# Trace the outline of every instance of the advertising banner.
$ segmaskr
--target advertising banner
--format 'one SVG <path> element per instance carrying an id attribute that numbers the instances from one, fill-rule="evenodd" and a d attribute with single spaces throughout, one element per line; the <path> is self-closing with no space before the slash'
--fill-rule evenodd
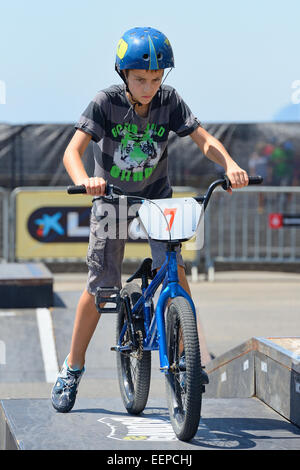
<path id="1" fill-rule="evenodd" d="M 72 260 L 85 259 L 87 251 L 89 235 L 89 224 L 92 201 L 92 197 L 84 195 L 67 195 L 65 188 L 18 188 L 14 191 L 15 203 L 15 259 L 19 261 L 26 260 Z M 129 236 L 126 246 L 124 260 L 131 260 L 142 259 L 146 257 L 151 257 L 151 250 L 146 239 L 138 239 Z M 192 241 L 184 243 L 183 252 L 185 260 L 193 260 L 195 256 Z M 189 192 L 175 192 L 173 197 L 186 197 L 196 194 Z"/>
<path id="2" fill-rule="evenodd" d="M 15 189 L 15 256 L 17 260 L 39 259 L 84 258 L 86 255 L 89 232 L 89 220 L 92 201 L 90 196 L 68 195 L 65 190 L 46 188 L 46 190 L 39 188 L 25 189 Z"/>
<path id="3" fill-rule="evenodd" d="M 277 229 L 285 227 L 300 227 L 300 214 L 288 214 L 276 213 L 273 213 L 269 214 L 269 227 L 273 229 Z"/>

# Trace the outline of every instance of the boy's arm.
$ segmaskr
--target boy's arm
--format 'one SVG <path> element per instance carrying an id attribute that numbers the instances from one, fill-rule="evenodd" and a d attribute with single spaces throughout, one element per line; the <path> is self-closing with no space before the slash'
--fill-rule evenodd
<path id="1" fill-rule="evenodd" d="M 248 177 L 247 172 L 240 168 L 234 160 L 230 156 L 220 141 L 219 141 L 200 126 L 189 135 L 198 146 L 204 155 L 214 162 L 220 165 L 224 168 L 225 172 L 229 179 L 233 188 L 241 188 L 247 185 L 249 181 Z"/>
<path id="2" fill-rule="evenodd" d="M 92 136 L 80 130 L 77 130 L 66 149 L 64 154 L 63 161 L 65 168 L 75 185 L 79 185 L 84 184 L 88 195 L 104 195 L 106 184 L 104 179 L 97 177 L 93 177 L 89 178 L 88 174 L 87 174 L 82 161 L 82 157 L 91 139 Z"/>

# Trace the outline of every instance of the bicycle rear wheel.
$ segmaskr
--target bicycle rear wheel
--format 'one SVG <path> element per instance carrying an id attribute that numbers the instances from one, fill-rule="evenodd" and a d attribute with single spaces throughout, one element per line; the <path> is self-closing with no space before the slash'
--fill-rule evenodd
<path id="1" fill-rule="evenodd" d="M 197 431 L 200 419 L 202 402 L 201 365 L 200 351 L 197 330 L 196 320 L 192 309 L 188 301 L 183 297 L 176 297 L 170 302 L 167 313 L 167 343 L 168 357 L 170 365 L 170 370 L 166 375 L 166 385 L 167 399 L 171 422 L 175 433 L 178 438 L 183 441 L 188 441 L 192 439 Z"/>
<path id="2" fill-rule="evenodd" d="M 119 385 L 122 399 L 127 412 L 133 414 L 140 414 L 144 409 L 147 403 L 149 393 L 151 376 L 151 351 L 144 351 L 142 347 L 143 341 L 143 329 L 140 323 L 140 327 L 136 326 L 135 331 L 137 339 L 141 345 L 137 351 L 131 350 L 121 352 L 117 352 L 117 369 Z M 121 298 L 128 294 L 132 308 L 142 294 L 139 286 L 135 284 L 126 284 L 121 292 Z M 124 325 L 126 320 L 123 302 L 118 315 L 116 333 L 117 344 Z M 122 341 L 123 346 L 130 343 L 128 327 Z"/>

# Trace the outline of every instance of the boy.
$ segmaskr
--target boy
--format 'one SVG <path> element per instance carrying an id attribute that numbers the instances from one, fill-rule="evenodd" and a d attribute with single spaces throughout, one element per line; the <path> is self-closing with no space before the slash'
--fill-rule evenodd
<path id="1" fill-rule="evenodd" d="M 167 143 L 169 131 L 174 131 L 180 136 L 189 135 L 209 159 L 223 167 L 234 189 L 248 185 L 248 175 L 231 158 L 221 143 L 204 130 L 174 88 L 162 84 L 164 69 L 175 67 L 171 45 L 164 34 L 154 28 L 133 28 L 125 33 L 118 43 L 115 68 L 124 83 L 99 92 L 84 112 L 76 125 L 76 131 L 65 152 L 64 165 L 75 185 L 84 184 L 88 195 L 98 196 L 105 194 L 106 182 L 119 186 L 127 193 L 152 199 L 171 197 L 172 193 L 167 170 Z M 100 222 L 97 214 L 100 202 L 96 201 L 93 205 L 90 224 L 90 237 L 87 258 L 87 264 L 89 268 L 87 286 L 82 294 L 77 307 L 70 352 L 66 359 L 52 391 L 52 404 L 59 412 L 68 412 L 74 405 L 79 383 L 84 371 L 85 353 L 100 317 L 95 306 L 94 297 L 97 287 L 121 286 L 121 265 L 123 258 L 125 240 L 97 237 Z M 89 178 L 82 163 L 82 157 L 91 139 L 98 144 L 95 156 L 95 168 L 94 177 Z M 164 261 L 165 253 L 165 243 L 150 241 L 153 262 L 152 269 L 158 269 Z M 190 292 L 185 275 L 184 265 L 179 249 L 177 255 L 179 281 L 183 288 Z"/>

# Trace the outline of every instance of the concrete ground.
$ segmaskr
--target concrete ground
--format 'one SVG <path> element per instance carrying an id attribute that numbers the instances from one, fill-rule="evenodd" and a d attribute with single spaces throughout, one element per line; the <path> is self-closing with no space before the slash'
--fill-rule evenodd
<path id="1" fill-rule="evenodd" d="M 216 272 L 214 282 L 206 282 L 200 274 L 198 282 L 192 282 L 189 275 L 188 280 L 200 319 L 209 351 L 217 356 L 240 344 L 254 336 L 262 337 L 285 336 L 300 336 L 300 274 L 296 273 L 252 271 L 231 271 L 227 272 Z M 54 274 L 54 292 L 81 290 L 85 287 L 86 274 L 68 274 Z M 123 282 L 127 280 L 127 275 L 123 275 Z"/>
<path id="2" fill-rule="evenodd" d="M 110 449 L 133 448 L 129 441 L 108 439 L 110 418 L 121 429 L 126 410 L 121 402 L 116 369 L 115 353 L 109 349 L 115 342 L 115 315 L 103 315 L 90 344 L 86 358 L 86 372 L 79 388 L 78 399 L 73 412 L 64 417 L 53 411 L 50 398 L 51 391 L 56 375 L 47 380 L 48 360 L 54 358 L 48 336 L 45 343 L 45 327 L 49 337 L 53 336 L 53 344 L 59 367 L 69 351 L 76 306 L 86 280 L 86 274 L 56 273 L 54 277 L 55 307 L 49 309 L 25 309 L 1 310 L 0 315 L 0 339 L 5 346 L 5 363 L 0 361 L 0 398 L 16 429 L 16 439 L 23 443 L 25 448 L 60 448 L 61 442 L 54 442 L 58 429 L 64 435 L 65 429 L 58 427 L 71 425 L 80 428 L 80 434 L 72 433 L 78 440 L 72 444 L 76 448 Z M 189 281 L 192 294 L 201 323 L 208 349 L 216 357 L 243 343 L 252 337 L 300 337 L 300 274 L 273 272 L 232 272 L 215 272 L 215 282 L 207 282 L 200 277 L 198 282 Z M 232 399 L 217 399 L 204 397 L 200 427 L 193 443 L 170 442 L 165 444 L 156 442 L 142 443 L 139 448 L 197 449 L 299 449 L 299 429 L 256 398 Z M 153 418 L 157 419 L 157 408 L 166 413 L 164 379 L 159 369 L 158 354 L 153 353 L 148 414 L 156 410 Z M 47 318 L 51 319 L 51 326 L 47 328 Z M 82 441 L 82 436 L 86 436 L 89 442 Z M 38 322 L 42 316 L 42 328 Z M 121 448 L 119 442 L 126 442 Z M 152 421 L 155 427 L 158 421 Z M 91 435 L 96 437 L 92 442 Z"/>
<path id="3" fill-rule="evenodd" d="M 208 350 L 216 357 L 243 343 L 252 337 L 300 336 L 300 291 L 299 286 L 300 274 L 272 272 L 232 272 L 216 272 L 214 282 L 208 282 L 201 279 L 197 282 L 189 280 L 193 298 L 200 318 Z M 0 398 L 48 398 L 54 381 L 45 382 L 45 372 L 41 349 L 40 336 L 38 328 L 36 311 L 29 309 L 16 309 L 12 312 L 0 311 L 0 339 L 6 344 L 6 365 L 0 365 Z M 90 344 L 87 355 L 87 370 L 79 391 L 79 396 L 88 398 L 103 396 L 119 396 L 116 372 L 115 353 L 109 350 L 115 343 L 115 316 L 103 315 Z M 54 291 L 59 304 L 51 310 L 58 366 L 61 365 L 69 350 L 76 307 L 80 294 L 85 285 L 86 274 L 56 273 L 54 277 Z M 163 379 L 159 370 L 158 354 L 152 353 L 151 397 L 160 396 L 164 393 Z M 128 278 L 124 275 L 123 282 Z"/>

